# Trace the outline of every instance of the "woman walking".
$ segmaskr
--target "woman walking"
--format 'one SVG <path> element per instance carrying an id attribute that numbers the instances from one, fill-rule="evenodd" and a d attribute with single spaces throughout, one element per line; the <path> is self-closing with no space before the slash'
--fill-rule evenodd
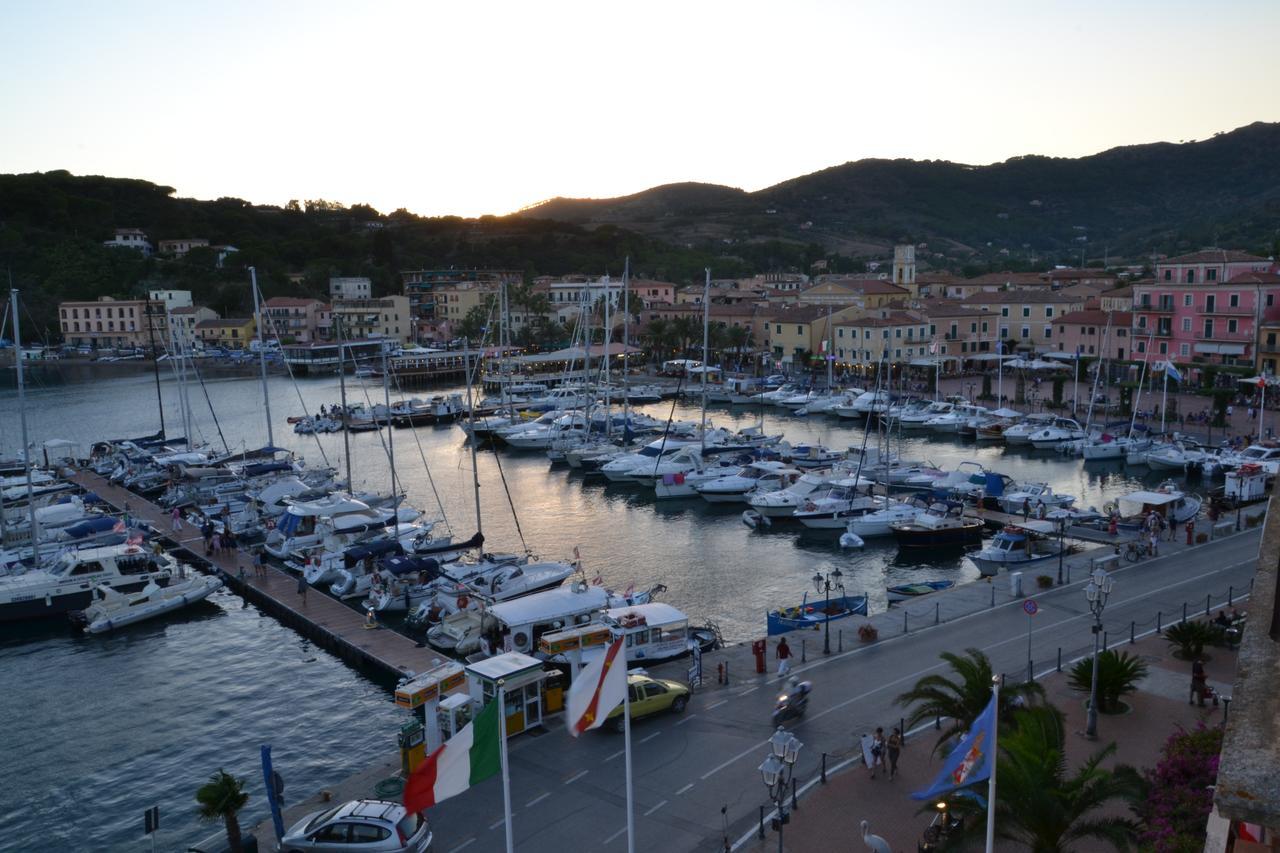
<path id="1" fill-rule="evenodd" d="M 894 727 L 892 733 L 889 737 L 886 744 L 888 760 L 889 779 L 891 780 L 895 777 L 898 762 L 903 742 L 903 738 L 899 727 Z"/>

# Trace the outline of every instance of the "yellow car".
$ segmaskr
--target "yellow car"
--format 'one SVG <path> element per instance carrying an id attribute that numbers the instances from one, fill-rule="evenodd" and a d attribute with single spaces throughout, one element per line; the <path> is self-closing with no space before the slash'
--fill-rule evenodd
<path id="1" fill-rule="evenodd" d="M 670 710 L 674 713 L 682 713 L 687 706 L 690 690 L 688 686 L 678 681 L 655 679 L 645 675 L 633 674 L 628 676 L 630 705 L 630 713 L 633 720 Z M 624 729 L 624 708 L 620 704 L 607 716 L 607 724 L 616 732 L 621 733 Z"/>

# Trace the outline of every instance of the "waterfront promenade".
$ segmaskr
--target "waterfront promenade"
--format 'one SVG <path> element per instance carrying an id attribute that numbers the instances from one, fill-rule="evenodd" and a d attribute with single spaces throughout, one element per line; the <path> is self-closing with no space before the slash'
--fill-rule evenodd
<path id="1" fill-rule="evenodd" d="M 1063 567 L 1071 582 L 1037 591 L 1034 577 L 1025 577 L 1024 593 L 1038 602 L 1039 614 L 1028 618 L 1004 575 L 850 622 L 832 633 L 833 654 L 823 656 L 821 633 L 789 636 L 797 658 L 795 672 L 815 685 L 809 714 L 792 729 L 805 745 L 795 772 L 802 792 L 816 786 L 824 755 L 833 774 L 852 764 L 854 737 L 880 726 L 895 726 L 906 711 L 892 700 L 922 676 L 942 670 L 938 653 L 980 647 L 1011 678 L 1024 677 L 1029 668 L 1039 676 L 1087 655 L 1092 649 L 1091 620 L 1082 587 L 1092 559 L 1110 552 L 1106 547 L 1073 555 Z M 769 674 L 755 674 L 749 645 L 743 644 L 703 656 L 706 684 L 697 690 L 685 714 L 637 721 L 632 734 L 638 849 L 660 851 L 721 849 L 725 840 L 750 844 L 765 797 L 758 768 L 772 730 L 769 718 L 780 683 L 770 642 Z M 572 741 L 553 717 L 545 732 L 513 738 L 510 750 L 511 795 L 517 848 L 523 851 L 625 851 L 625 789 L 621 737 L 598 731 Z M 1109 647 L 1148 636 L 1183 616 L 1246 601 L 1257 558 L 1261 529 L 1246 529 L 1197 547 L 1163 541 L 1159 558 L 1119 564 L 1103 625 Z M 500 781 L 491 779 L 431 810 L 439 853 L 501 849 L 503 812 Z M 374 794 L 368 782 L 380 773 L 331 787 L 335 799 Z M 688 661 L 651 668 L 658 676 L 685 679 Z M 866 621 L 878 629 L 878 641 L 857 643 L 853 632 Z M 319 807 L 314 797 L 289 808 L 285 823 Z M 1213 665 L 1211 679 L 1226 682 L 1232 674 Z M 728 666 L 728 684 L 716 683 L 718 665 Z M 268 823 L 257 830 L 264 843 L 273 839 Z M 1246 510 L 1246 515 L 1262 515 L 1264 504 Z"/>
<path id="2" fill-rule="evenodd" d="M 88 470 L 80 470 L 69 476 L 71 481 L 96 494 L 119 511 L 127 509 L 132 517 L 146 522 L 160 536 L 191 553 L 197 566 L 203 563 L 217 570 L 231 589 L 249 601 L 347 661 L 371 668 L 384 678 L 394 680 L 429 668 L 435 654 L 407 637 L 385 628 L 367 629 L 360 613 L 317 589 L 310 590 L 305 598 L 297 592 L 297 578 L 268 563 L 264 565 L 265 577 L 254 577 L 251 556 L 243 551 L 205 556 L 199 528 L 183 520 L 180 530 L 174 531 L 167 511 Z"/>

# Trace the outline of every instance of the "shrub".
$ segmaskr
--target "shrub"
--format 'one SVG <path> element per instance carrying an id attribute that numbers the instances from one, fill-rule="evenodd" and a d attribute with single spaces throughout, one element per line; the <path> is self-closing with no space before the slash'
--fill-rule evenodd
<path id="1" fill-rule="evenodd" d="M 1247 528 L 1251 529 L 1257 526 L 1261 521 L 1263 516 L 1254 514 L 1245 518 Z"/>
<path id="2" fill-rule="evenodd" d="M 1195 540 L 1195 544 L 1204 544 L 1209 541 L 1209 534 L 1204 532 L 1196 533 Z"/>
<path id="3" fill-rule="evenodd" d="M 1173 624 L 1166 628 L 1164 632 L 1166 640 L 1174 647 L 1174 655 L 1185 660 L 1192 660 L 1199 656 L 1203 653 L 1205 646 L 1214 644 L 1216 640 L 1215 632 L 1212 626 L 1207 623 L 1199 621 L 1188 621 Z"/>
<path id="4" fill-rule="evenodd" d="M 1204 845 L 1206 820 L 1211 810 L 1222 740 L 1222 727 L 1207 728 L 1201 721 L 1196 729 L 1189 732 L 1181 728 L 1167 740 L 1156 767 L 1143 774 L 1147 792 L 1137 809 L 1144 828 L 1141 840 L 1143 848 L 1163 853 L 1185 850 L 1202 850 Z"/>
<path id="5" fill-rule="evenodd" d="M 858 635 L 861 641 L 866 642 L 872 642 L 878 639 L 878 631 L 871 623 L 866 623 L 858 628 Z"/>
<path id="6" fill-rule="evenodd" d="M 1052 587 L 1054 583 L 1054 578 L 1049 575 L 1039 575 L 1036 580 L 1037 584 L 1040 589 L 1047 589 Z"/>
<path id="7" fill-rule="evenodd" d="M 1140 659 L 1126 652 L 1108 650 L 1101 653 L 1098 660 L 1098 710 L 1103 713 L 1113 713 L 1119 711 L 1121 698 L 1135 691 L 1138 682 L 1146 676 L 1149 667 Z M 1093 663 L 1090 657 L 1076 663 L 1069 673 L 1069 683 L 1073 689 L 1086 693 L 1091 693 Z"/>

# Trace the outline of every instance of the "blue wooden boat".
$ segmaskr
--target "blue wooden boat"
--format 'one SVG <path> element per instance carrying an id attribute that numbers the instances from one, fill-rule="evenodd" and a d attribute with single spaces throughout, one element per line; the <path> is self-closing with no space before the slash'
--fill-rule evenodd
<path id="1" fill-rule="evenodd" d="M 770 611 L 767 614 L 767 633 L 771 636 L 797 630 L 816 628 L 827 622 L 855 615 L 867 615 L 867 599 L 866 595 L 852 596 L 844 596 L 828 600 L 824 598 L 809 602 L 807 593 L 799 606 Z"/>
<path id="2" fill-rule="evenodd" d="M 951 580 L 937 580 L 892 586 L 887 588 L 887 596 L 889 603 L 896 603 L 912 598 L 953 587 L 955 582 Z"/>

